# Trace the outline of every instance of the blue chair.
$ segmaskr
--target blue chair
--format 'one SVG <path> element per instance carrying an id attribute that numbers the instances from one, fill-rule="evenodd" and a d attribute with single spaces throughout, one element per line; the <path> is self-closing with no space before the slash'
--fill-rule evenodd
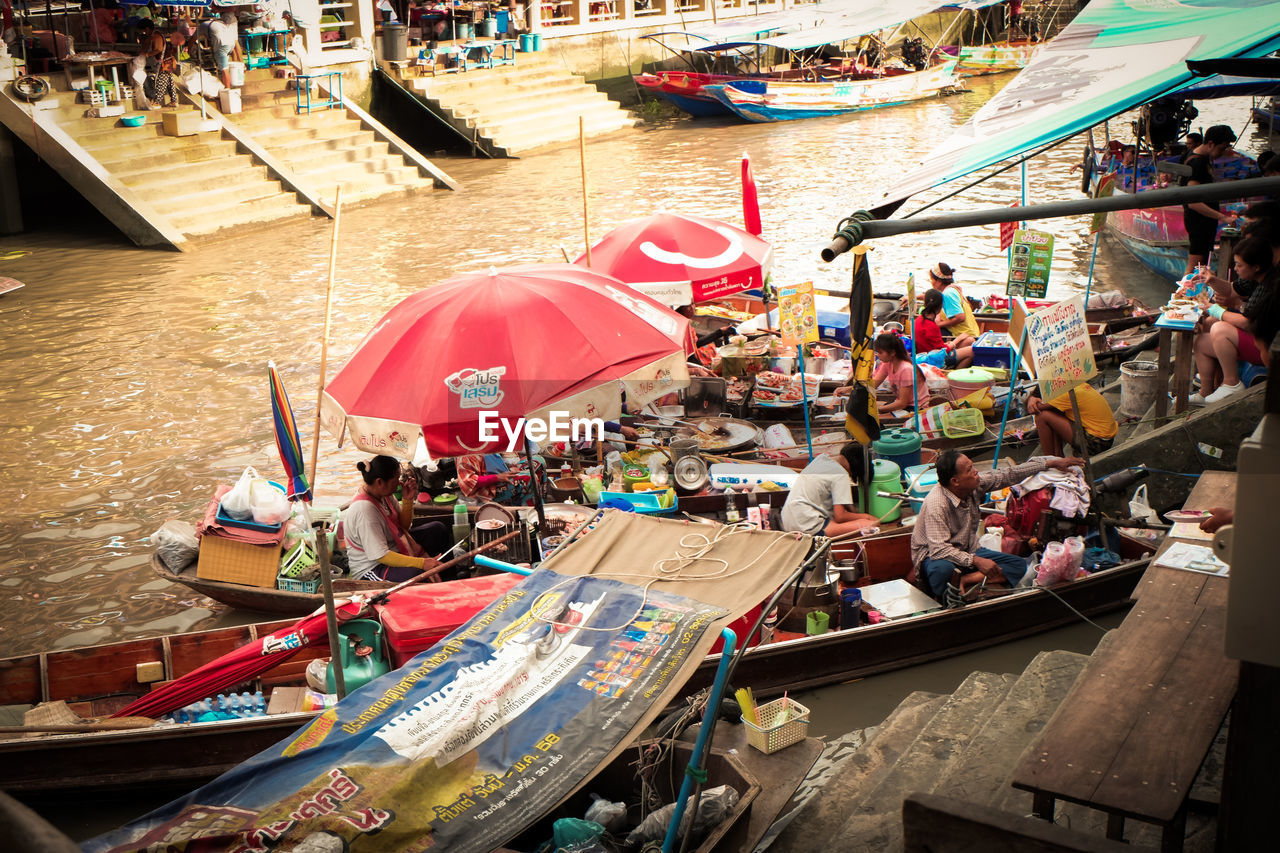
<path id="1" fill-rule="evenodd" d="M 1241 362 L 1240 367 L 1240 380 L 1247 389 L 1267 378 L 1268 371 L 1265 366 L 1245 362 Z"/>

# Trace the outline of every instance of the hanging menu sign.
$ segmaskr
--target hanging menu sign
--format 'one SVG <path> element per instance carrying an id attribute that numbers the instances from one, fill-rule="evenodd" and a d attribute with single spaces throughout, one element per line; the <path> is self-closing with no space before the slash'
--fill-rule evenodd
<path id="1" fill-rule="evenodd" d="M 1034 366 L 1034 376 L 1039 383 L 1042 400 L 1052 400 L 1094 377 L 1097 372 L 1085 316 L 1083 295 L 1078 295 L 1027 316 L 1025 323 L 1026 343 L 1030 365 Z"/>
<path id="2" fill-rule="evenodd" d="M 803 282 L 796 286 L 778 288 L 779 308 L 779 326 L 782 344 L 793 345 L 819 341 L 815 300 L 812 282 Z"/>
<path id="3" fill-rule="evenodd" d="M 1008 296 L 1022 296 L 1032 298 L 1044 298 L 1046 294 L 1054 241 L 1053 235 L 1047 232 L 1020 229 L 1015 232 L 1009 258 L 1010 266 L 1006 292 Z"/>

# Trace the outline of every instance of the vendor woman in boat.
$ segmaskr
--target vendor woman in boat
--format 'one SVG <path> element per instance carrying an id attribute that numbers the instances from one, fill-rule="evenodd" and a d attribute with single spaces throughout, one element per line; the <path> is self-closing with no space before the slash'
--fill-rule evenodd
<path id="1" fill-rule="evenodd" d="M 491 501 L 508 506 L 527 506 L 533 503 L 533 479 L 527 470 L 527 465 L 515 454 L 492 453 L 483 455 L 477 454 L 457 457 L 458 488 L 465 497 L 483 501 Z M 539 483 L 546 483 L 545 462 L 541 456 L 533 456 L 534 472 Z"/>
<path id="2" fill-rule="evenodd" d="M 411 468 L 402 475 L 400 462 L 393 457 L 381 455 L 357 465 L 364 481 L 361 489 L 342 513 L 340 537 L 345 540 L 351 577 L 359 579 L 401 582 L 440 564 L 430 554 L 440 554 L 451 545 L 451 530 L 442 522 L 426 522 L 416 526 L 412 525 L 414 504 L 418 491 L 418 480 Z M 394 500 L 397 489 L 401 491 L 400 502 Z"/>
<path id="3" fill-rule="evenodd" d="M 864 449 L 860 443 L 850 441 L 843 445 L 836 455 L 817 455 L 802 472 L 791 488 L 781 514 L 783 530 L 833 537 L 877 525 L 878 520 L 875 516 L 858 512 L 853 508 L 853 484 L 862 482 L 865 475 Z"/>
<path id="4" fill-rule="evenodd" d="M 942 293 L 943 301 L 941 316 L 937 321 L 938 326 L 953 337 L 968 335 L 971 341 L 980 336 L 981 332 L 971 306 L 961 290 L 954 282 L 954 268 L 943 262 L 938 262 L 929 272 L 932 288 Z"/>
<path id="5" fill-rule="evenodd" d="M 895 396 L 891 400 L 878 402 L 878 413 L 883 416 L 901 410 L 912 410 L 913 393 L 918 406 L 927 406 L 929 401 L 927 382 L 923 374 L 910 358 L 902 341 L 897 335 L 883 332 L 874 339 L 873 348 L 878 363 L 872 378 L 872 387 L 879 388 L 887 379 Z"/>

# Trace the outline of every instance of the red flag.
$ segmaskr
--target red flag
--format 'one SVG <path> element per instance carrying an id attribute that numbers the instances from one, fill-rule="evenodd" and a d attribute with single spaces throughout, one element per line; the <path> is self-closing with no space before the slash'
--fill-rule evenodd
<path id="1" fill-rule="evenodd" d="M 999 225 L 1000 233 L 1000 249 L 1005 250 L 1009 249 L 1013 241 L 1015 232 L 1019 226 L 1017 222 L 1006 222 Z M 1019 203 L 1013 203 L 1009 207 L 1018 207 Z"/>
<path id="2" fill-rule="evenodd" d="M 744 151 L 741 170 L 744 220 L 744 230 L 758 237 L 762 231 L 757 191 L 748 155 Z"/>

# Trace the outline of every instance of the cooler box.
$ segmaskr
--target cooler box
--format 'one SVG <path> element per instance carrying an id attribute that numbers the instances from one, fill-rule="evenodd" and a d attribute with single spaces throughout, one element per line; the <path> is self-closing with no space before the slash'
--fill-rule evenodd
<path id="1" fill-rule="evenodd" d="M 485 607 L 504 594 L 523 579 L 519 576 L 502 572 L 501 574 L 434 584 L 421 584 L 408 587 L 392 595 L 385 604 L 377 605 L 376 609 L 384 628 L 393 666 L 398 668 L 454 631 Z"/>
<path id="2" fill-rule="evenodd" d="M 979 336 L 973 345 L 973 365 L 981 367 L 1002 367 L 1008 369 L 1012 367 L 1012 360 L 1013 350 L 1007 333 L 992 331 L 988 331 Z"/>
<path id="3" fill-rule="evenodd" d="M 848 348 L 851 344 L 851 340 L 848 314 L 847 309 L 843 312 L 832 310 L 828 310 L 818 307 L 816 313 L 820 338 L 833 340 Z M 778 328 L 778 319 L 777 308 L 769 313 L 770 325 L 774 328 Z"/>

